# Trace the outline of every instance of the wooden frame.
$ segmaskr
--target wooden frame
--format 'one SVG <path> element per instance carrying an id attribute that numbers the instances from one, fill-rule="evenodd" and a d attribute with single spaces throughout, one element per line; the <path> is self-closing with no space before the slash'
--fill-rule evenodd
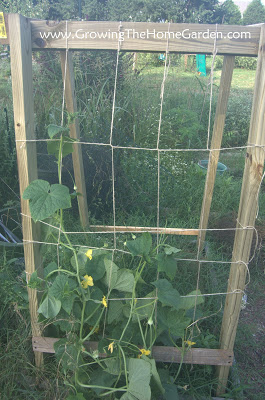
<path id="1" fill-rule="evenodd" d="M 182 362 L 185 364 L 212 365 L 231 367 L 233 360 L 233 351 L 229 350 L 196 348 L 191 348 L 187 350 L 182 360 L 182 351 L 175 347 L 165 346 L 154 346 L 152 349 L 152 357 L 158 362 L 163 362 L 178 363 Z M 54 347 L 54 343 L 60 340 L 56 338 L 40 337 L 33 337 L 32 340 L 33 350 L 44 353 L 55 353 Z M 85 347 L 91 352 L 92 352 L 98 349 L 98 342 L 85 342 Z M 106 353 L 100 353 L 98 357 L 104 358 L 106 357 Z"/>
<path id="2" fill-rule="evenodd" d="M 176 33 L 185 30 L 196 32 L 208 32 L 210 38 L 169 38 L 169 52 L 196 53 L 212 54 L 214 41 L 213 33 L 219 31 L 226 37 L 216 39 L 218 54 L 225 55 L 214 126 L 200 224 L 198 229 L 191 233 L 198 236 L 199 246 L 202 251 L 208 221 L 221 142 L 229 93 L 230 89 L 235 55 L 258 56 L 258 64 L 256 76 L 251 122 L 239 210 L 237 228 L 235 238 L 228 288 L 228 293 L 236 290 L 236 294 L 227 294 L 222 326 L 219 350 L 203 349 L 193 349 L 186 356 L 185 362 L 204 364 L 219 365 L 218 374 L 219 383 L 218 395 L 224 393 L 226 387 L 229 369 L 232 361 L 232 354 L 247 271 L 246 264 L 248 263 L 253 234 L 253 229 L 243 229 L 254 225 L 258 201 L 258 193 L 262 179 L 264 162 L 265 131 L 265 25 L 245 27 L 224 25 L 170 24 L 170 30 Z M 10 14 L 8 21 L 9 28 L 8 39 L 0 40 L 0 43 L 9 43 L 11 51 L 11 64 L 14 110 L 14 115 L 20 188 L 21 195 L 30 182 L 37 178 L 36 147 L 35 142 L 26 142 L 35 138 L 34 133 L 32 78 L 32 50 L 101 49 L 117 49 L 117 35 L 121 32 L 144 32 L 158 30 L 161 34 L 161 39 L 125 37 L 121 44 L 121 50 L 134 51 L 166 51 L 168 24 L 101 22 L 56 22 L 30 20 L 17 14 Z M 41 270 L 41 261 L 38 247 L 31 241 L 38 241 L 38 226 L 29 218 L 22 217 L 23 231 L 24 242 L 25 265 L 28 278 L 36 269 Z M 53 352 L 52 345 L 55 339 L 49 338 L 41 338 L 41 332 L 37 320 L 37 296 L 34 290 L 28 288 L 34 349 L 37 365 L 41 365 L 43 351 Z M 66 81 L 66 101 L 69 111 L 76 111 L 74 90 L 74 82 L 70 55 Z M 81 190 L 85 194 L 84 176 L 80 146 L 76 146 L 73 158 L 75 177 Z M 78 31 L 103 32 L 108 31 L 113 34 L 113 38 L 97 39 L 90 37 L 84 41 L 70 35 L 68 39 L 62 38 L 63 34 Z M 79 206 L 82 223 L 84 227 L 88 224 L 86 199 L 85 195 Z M 168 349 L 153 348 L 154 357 L 158 360 L 173 361 L 167 357 Z M 251 38 L 228 39 L 229 32 L 236 32 L 240 34 L 246 30 L 251 33 Z M 30 215 L 28 204 L 21 198 L 22 214 Z M 79 138 L 78 121 L 71 128 L 72 137 Z M 116 227 L 117 231 L 134 229 L 139 232 L 142 227 Z M 62 70 L 64 75 L 65 56 L 62 52 Z M 108 229 L 111 233 L 114 228 L 98 226 L 94 229 Z M 175 234 L 187 234 L 188 230 L 176 230 Z M 59 39 L 52 39 L 50 32 L 56 33 Z M 176 352 L 174 362 L 180 362 Z M 157 232 L 157 228 L 150 228 L 153 234 Z M 210 353 L 213 358 L 209 361 Z M 89 346 L 96 346 L 90 342 Z"/>

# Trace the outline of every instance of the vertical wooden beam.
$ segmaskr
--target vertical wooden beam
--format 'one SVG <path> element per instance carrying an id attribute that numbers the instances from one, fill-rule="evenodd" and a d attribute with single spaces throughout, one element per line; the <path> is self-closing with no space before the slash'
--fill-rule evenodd
<path id="1" fill-rule="evenodd" d="M 86 190 L 84 169 L 83 164 L 82 150 L 81 145 L 73 144 L 74 150 L 72 156 L 75 180 L 76 187 L 78 192 L 82 194 L 82 196 L 78 196 L 78 201 L 79 211 L 81 223 L 83 228 L 86 228 L 89 224 L 88 210 Z M 72 55 L 70 51 L 68 51 L 67 57 L 66 74 L 65 78 L 65 70 L 66 54 L 65 50 L 60 52 L 61 62 L 61 66 L 63 79 L 65 79 L 65 94 L 66 106 L 69 113 L 73 113 L 77 112 L 77 108 L 75 88 L 74 72 Z M 77 118 L 76 118 L 73 124 L 70 125 L 70 136 L 75 139 L 80 140 L 80 133 L 79 122 Z"/>
<path id="2" fill-rule="evenodd" d="M 9 29 L 12 83 L 14 120 L 19 179 L 22 214 L 30 216 L 29 201 L 23 200 L 22 195 L 25 189 L 33 180 L 37 179 L 37 163 L 36 142 L 26 142 L 35 138 L 34 125 L 34 109 L 33 98 L 32 75 L 32 56 L 31 31 L 30 20 L 17 14 L 9 14 Z M 25 268 L 28 280 L 34 271 L 41 268 L 41 259 L 39 251 L 39 245 L 31 242 L 38 241 L 39 236 L 38 227 L 31 218 L 26 217 L 22 217 L 22 223 L 24 247 Z M 36 290 L 28 288 L 29 304 L 32 332 L 33 336 L 41 336 L 41 331 L 38 322 L 38 303 Z M 37 366 L 41 365 L 43 357 L 41 352 L 35 352 L 35 357 Z"/>
<path id="3" fill-rule="evenodd" d="M 264 163 L 265 129 L 265 24 L 262 25 L 261 32 L 260 41 L 252 110 L 248 143 L 245 165 L 238 216 L 237 228 L 243 227 L 254 226 L 255 222 L 258 203 L 258 194 L 262 178 Z M 227 294 L 223 317 L 220 340 L 221 348 L 231 350 L 233 349 L 239 317 L 243 292 L 247 273 L 246 263 L 248 263 L 253 237 L 253 229 L 242 229 L 236 231 L 233 250 L 232 260 L 227 292 L 232 292 L 236 290 L 243 291 L 237 294 Z M 224 394 L 229 372 L 229 367 L 219 367 L 218 374 L 219 383 L 217 391 L 218 395 Z M 249 145 L 255 145 L 258 147 L 252 147 Z"/>
<path id="4" fill-rule="evenodd" d="M 135 73 L 137 70 L 137 57 L 138 55 L 135 51 L 133 54 L 133 65 L 132 69 Z"/>
<path id="5" fill-rule="evenodd" d="M 198 240 L 199 252 L 203 249 L 206 233 L 205 229 L 207 228 L 208 224 L 209 216 L 213 194 L 215 180 L 220 151 L 222 140 L 225 121 L 227 107 L 231 85 L 233 71 L 235 58 L 234 56 L 225 56 L 223 62 L 223 66 L 219 90 L 218 100 L 216 109 L 215 118 L 211 143 L 211 150 L 209 155 L 209 159 L 203 199 L 200 220 L 199 229 L 203 229 L 203 231 L 199 231 Z"/>

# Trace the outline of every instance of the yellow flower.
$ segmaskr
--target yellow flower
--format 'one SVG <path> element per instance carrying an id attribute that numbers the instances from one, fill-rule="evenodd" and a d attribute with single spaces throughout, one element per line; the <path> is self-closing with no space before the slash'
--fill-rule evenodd
<path id="1" fill-rule="evenodd" d="M 88 251 L 84 254 L 91 260 L 92 260 L 92 254 L 93 250 L 91 249 L 87 250 Z"/>
<path id="2" fill-rule="evenodd" d="M 107 297 L 103 296 L 102 302 L 101 302 L 106 309 L 107 307 L 107 303 L 106 298 Z"/>
<path id="3" fill-rule="evenodd" d="M 94 331 L 94 333 L 98 333 L 99 331 L 99 326 L 97 326 Z M 91 326 L 89 327 L 90 331 L 95 328 L 93 327 L 95 326 Z"/>
<path id="4" fill-rule="evenodd" d="M 81 286 L 85 289 L 87 289 L 89 285 L 90 286 L 94 286 L 93 279 L 91 276 L 86 275 L 85 274 L 84 279 L 81 283 Z"/>
<path id="5" fill-rule="evenodd" d="M 111 353 L 112 355 L 113 351 L 114 341 L 113 342 L 109 344 L 108 349 Z"/>
<path id="6" fill-rule="evenodd" d="M 138 355 L 138 359 L 139 358 L 143 355 L 147 356 L 150 355 L 151 351 L 150 353 L 150 350 L 147 350 L 143 348 L 142 349 L 138 349 L 140 350 L 141 354 Z"/>
<path id="7" fill-rule="evenodd" d="M 189 346 L 195 345 L 196 343 L 197 342 L 193 342 L 189 340 L 183 342 Z"/>

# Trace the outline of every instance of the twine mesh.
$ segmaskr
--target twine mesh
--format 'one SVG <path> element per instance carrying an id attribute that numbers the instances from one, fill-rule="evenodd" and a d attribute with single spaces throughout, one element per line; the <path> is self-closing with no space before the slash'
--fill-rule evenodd
<path id="1" fill-rule="evenodd" d="M 159 244 L 160 204 L 160 157 L 161 153 L 170 152 L 199 152 L 206 151 L 210 154 L 211 151 L 237 150 L 253 148 L 260 148 L 264 149 L 265 146 L 248 143 L 244 146 L 224 147 L 217 149 L 210 149 L 209 145 L 210 141 L 211 112 L 212 108 L 213 90 L 213 82 L 214 62 L 217 54 L 216 39 L 217 35 L 215 35 L 213 50 L 213 57 L 210 75 L 210 102 L 208 122 L 207 141 L 206 149 L 198 148 L 159 148 L 160 140 L 161 126 L 163 122 L 163 105 L 165 89 L 165 84 L 170 64 L 169 43 L 169 34 L 165 50 L 165 57 L 163 78 L 161 83 L 160 96 L 160 108 L 157 139 L 157 143 L 155 147 L 141 147 L 113 145 L 113 133 L 118 76 L 119 57 L 121 49 L 121 43 L 120 39 L 118 40 L 113 98 L 111 118 L 110 134 L 108 143 L 100 142 L 78 141 L 76 145 L 95 146 L 108 146 L 111 150 L 111 172 L 112 186 L 113 218 L 113 231 L 90 230 L 77 232 L 65 232 L 68 234 L 92 234 L 113 235 L 113 248 L 104 248 L 104 250 L 112 252 L 112 260 L 113 262 L 115 252 L 125 254 L 130 254 L 128 251 L 117 248 L 117 235 L 130 232 L 127 230 L 116 232 L 116 225 L 115 186 L 115 170 L 114 153 L 116 149 L 136 150 L 157 152 L 157 225 L 154 229 L 157 229 L 156 238 L 157 244 Z M 191 329 L 190 338 L 194 337 L 194 327 L 200 320 L 211 317 L 214 313 L 208 316 L 196 319 L 197 299 L 199 297 L 224 296 L 232 294 L 245 294 L 241 289 L 236 289 L 232 292 L 226 291 L 198 294 L 200 283 L 201 265 L 209 263 L 221 265 L 231 264 L 231 261 L 215 260 L 206 260 L 201 258 L 200 249 L 200 232 L 204 231 L 208 232 L 223 231 L 253 230 L 256 237 L 256 245 L 248 263 L 241 260 L 232 263 L 242 265 L 246 268 L 248 279 L 245 288 L 250 282 L 249 264 L 255 256 L 258 244 L 258 233 L 254 226 L 242 226 L 231 228 L 211 229 L 213 228 L 199 229 L 196 258 L 189 258 L 175 257 L 176 262 L 193 262 L 197 264 L 196 294 L 192 295 L 180 296 L 183 298 L 195 298 L 195 304 L 192 321 L 190 325 Z M 62 232 L 61 223 L 59 227 L 43 221 L 40 221 L 40 223 L 53 229 L 58 231 L 58 243 L 51 242 L 23 240 L 24 244 L 35 243 L 46 245 L 57 246 L 57 252 L 58 266 L 60 262 L 59 249 L 60 236 Z M 63 126 L 65 101 L 65 92 L 68 52 L 67 33 L 66 35 L 66 53 L 63 89 L 62 109 L 61 126 Z M 110 294 L 111 270 L 110 273 L 107 296 L 107 301 L 115 301 L 119 300 L 130 301 L 132 297 L 120 298 L 111 298 Z M 46 142 L 50 139 L 32 139 L 28 140 L 15 140 L 21 143 L 21 147 L 24 147 L 26 142 Z M 155 297 L 137 297 L 139 300 L 158 300 L 157 291 Z M 105 311 L 103 336 L 105 332 L 107 309 Z M 73 247 L 82 248 L 87 248 L 88 246 L 77 245 L 73 245 Z M 257 195 L 259 195 L 263 179 L 265 174 L 263 175 Z M 102 249 L 102 247 L 90 246 L 91 249 Z M 118 27 L 119 32 L 122 28 L 121 21 Z M 149 232 L 148 228 L 140 231 L 143 232 Z M 23 217 L 31 218 L 31 217 L 22 213 Z M 202 212 L 203 214 L 205 204 L 202 204 Z M 168 25 L 168 32 L 170 29 L 170 22 Z M 67 21 L 66 23 L 66 34 L 67 32 Z M 157 301 L 156 302 L 155 307 L 157 307 Z"/>

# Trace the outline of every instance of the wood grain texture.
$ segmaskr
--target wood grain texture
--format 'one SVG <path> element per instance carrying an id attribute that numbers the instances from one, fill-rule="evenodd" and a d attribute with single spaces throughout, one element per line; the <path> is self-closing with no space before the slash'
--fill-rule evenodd
<path id="1" fill-rule="evenodd" d="M 184 356 L 183 363 L 189 364 L 212 365 L 223 365 L 228 366 L 232 365 L 233 359 L 233 351 L 228 350 L 212 349 L 193 348 L 188 350 Z M 152 349 L 152 357 L 158 362 L 167 362 L 180 363 L 182 358 L 181 351 L 174 347 L 160 346 L 154 346 Z M 54 353 L 54 345 L 59 339 L 54 338 L 34 337 L 33 336 L 32 341 L 34 351 L 40 351 L 48 353 Z M 88 342 L 84 345 L 90 350 L 93 351 L 97 350 L 98 346 L 98 342 Z M 104 357 L 107 355 L 103 353 L 98 356 Z"/>
<path id="2" fill-rule="evenodd" d="M 262 25 L 261 32 L 258 61 L 255 83 L 253 103 L 248 143 L 264 147 L 249 147 L 247 150 L 240 202 L 238 214 L 238 220 L 237 227 L 245 227 L 254 226 L 255 222 L 258 204 L 258 194 L 263 173 L 264 161 L 265 131 L 265 24 Z M 254 230 L 248 229 L 241 229 L 236 231 L 233 250 L 232 261 L 227 291 L 231 292 L 237 289 L 244 291 L 247 272 L 246 265 L 243 263 L 248 263 L 250 254 Z M 227 295 L 223 317 L 220 340 L 221 349 L 233 349 L 242 302 L 242 293 Z M 219 386 L 217 391 L 218 395 L 224 394 L 229 371 L 228 367 L 221 367 L 218 372 Z"/>
<path id="3" fill-rule="evenodd" d="M 186 235 L 197 236 L 200 230 L 196 229 L 176 228 L 164 228 L 148 227 L 126 226 L 115 226 L 115 231 L 118 232 L 149 232 L 154 234 L 158 233 L 162 234 L 177 235 Z M 90 228 L 96 230 L 94 231 L 110 232 L 114 232 L 114 226 L 98 225 L 91 225 Z"/>
<path id="4" fill-rule="evenodd" d="M 212 54 L 215 40 L 214 37 L 217 27 L 217 46 L 218 54 L 257 55 L 260 32 L 260 27 L 249 27 L 234 25 L 223 25 L 207 24 L 178 24 L 170 23 L 169 52 Z M 66 47 L 77 50 L 86 49 L 110 49 L 117 50 L 118 44 L 120 22 L 100 21 L 96 22 L 90 21 L 67 21 L 67 33 L 68 39 L 66 39 L 66 22 L 42 21 L 38 21 L 32 20 L 32 41 L 33 49 L 66 49 Z M 121 31 L 124 36 L 121 42 L 121 50 L 132 51 L 141 51 L 158 52 L 165 51 L 167 46 L 167 33 L 169 28 L 168 24 L 140 22 L 122 22 Z M 240 38 L 232 39 L 227 36 L 234 31 Z M 245 32 L 249 33 L 249 37 L 241 37 Z M 196 37 L 187 37 L 192 34 Z"/>
<path id="5" fill-rule="evenodd" d="M 33 180 L 37 179 L 37 167 L 36 142 L 21 142 L 21 140 L 30 140 L 35 139 L 34 126 L 33 92 L 32 85 L 32 54 L 30 21 L 27 19 L 16 14 L 9 14 L 10 51 L 11 57 L 11 68 L 13 99 L 15 133 L 16 139 L 20 141 L 16 143 L 17 157 L 20 189 L 21 209 L 23 215 L 30 215 L 29 202 L 22 199 L 22 195 L 25 189 Z M 38 244 L 28 243 L 24 242 L 24 248 L 25 268 L 28 280 L 35 270 L 40 271 L 42 267 Z M 32 332 L 34 336 L 42 335 L 38 323 L 38 303 L 36 290 L 28 288 L 29 302 Z M 39 237 L 39 227 L 33 223 L 31 218 L 22 217 L 23 240 L 28 241 L 38 241 Z M 42 353 L 35 353 L 37 366 L 41 365 L 42 359 Z"/>
<path id="6" fill-rule="evenodd" d="M 203 199 L 200 220 L 199 229 L 203 229 L 199 231 L 198 240 L 199 252 L 203 250 L 206 233 L 209 217 L 215 182 L 216 174 L 220 151 L 214 149 L 220 149 L 222 141 L 224 127 L 227 107 L 231 85 L 233 70 L 234 68 L 235 56 L 225 56 L 224 59 L 217 103 L 211 145 L 211 150 L 209 154 L 209 159 L 205 184 L 204 194 Z"/>
<path id="7" fill-rule="evenodd" d="M 85 228 L 87 227 L 89 223 L 88 210 L 85 177 L 83 163 L 82 149 L 81 145 L 73 144 L 74 152 L 73 150 L 72 156 L 75 180 L 75 182 L 77 189 L 76 191 L 82 194 L 77 197 L 80 217 L 82 227 Z M 66 71 L 65 70 L 66 52 L 61 50 L 60 55 L 63 80 L 65 79 L 65 98 L 67 110 L 70 113 L 77 113 L 77 108 L 75 87 L 74 72 L 73 61 L 71 52 L 68 52 L 67 58 Z M 70 125 L 70 135 L 73 139 L 80 140 L 80 130 L 78 118 L 76 118 L 73 124 Z"/>

